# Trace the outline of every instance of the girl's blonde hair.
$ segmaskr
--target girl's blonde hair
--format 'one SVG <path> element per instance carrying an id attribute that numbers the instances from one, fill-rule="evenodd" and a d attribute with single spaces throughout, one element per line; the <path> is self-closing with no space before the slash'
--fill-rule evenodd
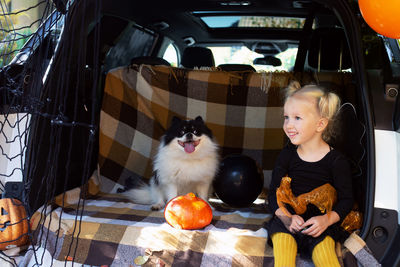
<path id="1" fill-rule="evenodd" d="M 294 95 L 299 94 L 306 96 L 313 97 L 316 101 L 316 108 L 319 113 L 321 117 L 328 119 L 328 123 L 322 134 L 322 137 L 325 142 L 329 142 L 334 135 L 334 128 L 336 118 L 340 105 L 340 99 L 337 94 L 328 91 L 324 88 L 317 85 L 312 84 L 301 87 L 300 83 L 296 81 L 292 81 L 289 85 L 286 90 L 285 95 L 285 101 Z"/>

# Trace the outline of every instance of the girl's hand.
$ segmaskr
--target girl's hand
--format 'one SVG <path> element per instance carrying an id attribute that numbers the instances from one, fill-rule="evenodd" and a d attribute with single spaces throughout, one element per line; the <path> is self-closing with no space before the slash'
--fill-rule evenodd
<path id="1" fill-rule="evenodd" d="M 292 233 L 291 226 L 293 219 L 292 221 L 293 216 L 298 216 L 296 215 L 292 215 L 289 217 L 287 216 L 285 212 L 283 212 L 281 208 L 278 208 L 275 212 L 275 214 L 281 221 L 287 229 Z"/>
<path id="2" fill-rule="evenodd" d="M 328 221 L 324 216 L 326 215 L 322 215 L 320 216 L 316 216 L 309 219 L 303 224 L 303 228 L 307 228 L 301 232 L 304 234 L 309 235 L 315 238 L 322 234 L 328 227 L 329 226 Z"/>
<path id="3" fill-rule="evenodd" d="M 304 220 L 301 216 L 297 215 L 292 215 L 291 222 L 291 223 L 288 229 L 291 233 L 294 233 L 299 231 L 303 228 Z"/>
<path id="4" fill-rule="evenodd" d="M 303 224 L 303 228 L 308 228 L 304 230 L 303 229 L 302 233 L 314 237 L 314 238 L 320 236 L 328 227 L 334 223 L 335 223 L 340 220 L 339 216 L 336 212 L 332 211 L 327 214 L 322 215 L 313 217 L 309 219 Z"/>

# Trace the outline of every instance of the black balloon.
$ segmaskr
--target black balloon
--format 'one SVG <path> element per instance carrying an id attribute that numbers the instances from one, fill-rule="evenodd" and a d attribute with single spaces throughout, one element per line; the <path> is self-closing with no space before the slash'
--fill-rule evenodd
<path id="1" fill-rule="evenodd" d="M 256 161 L 248 156 L 240 154 L 233 154 L 227 156 L 221 161 L 218 172 L 213 182 L 214 190 L 219 199 L 220 199 L 225 203 L 233 207 L 248 207 L 254 202 L 262 191 L 264 181 L 263 174 L 260 168 L 258 168 Z"/>

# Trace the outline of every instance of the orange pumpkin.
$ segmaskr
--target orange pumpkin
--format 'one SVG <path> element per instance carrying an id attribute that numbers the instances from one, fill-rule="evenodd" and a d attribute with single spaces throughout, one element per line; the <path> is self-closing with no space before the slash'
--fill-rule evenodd
<path id="1" fill-rule="evenodd" d="M 25 209 L 23 205 L 20 200 L 9 198 L 0 199 L 0 250 L 8 249 L 16 246 L 20 246 L 26 244 L 28 240 L 28 220 L 27 215 Z"/>
<path id="2" fill-rule="evenodd" d="M 201 198 L 197 197 L 193 193 L 189 193 L 183 196 L 178 196 L 169 201 L 166 206 L 164 212 L 164 216 L 166 220 L 169 224 L 175 228 L 180 229 L 186 229 L 190 230 L 195 229 L 199 229 L 203 228 L 211 223 L 212 217 L 212 210 L 209 204 Z"/>

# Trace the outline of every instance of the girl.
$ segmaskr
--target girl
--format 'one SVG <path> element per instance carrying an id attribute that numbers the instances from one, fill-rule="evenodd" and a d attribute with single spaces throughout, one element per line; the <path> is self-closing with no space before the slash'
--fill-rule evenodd
<path id="1" fill-rule="evenodd" d="M 266 225 L 273 248 L 275 266 L 295 266 L 295 261 L 298 249 L 301 256 L 311 258 L 316 266 L 340 266 L 335 251 L 335 243 L 340 237 L 339 224 L 351 210 L 353 205 L 350 164 L 341 153 L 331 147 L 328 143 L 333 131 L 333 121 L 340 105 L 340 99 L 336 94 L 328 92 L 315 85 L 308 85 L 301 88 L 299 82 L 292 82 L 287 89 L 284 107 L 284 123 L 283 128 L 291 143 L 281 151 L 273 171 L 268 200 L 273 217 Z M 285 176 L 292 177 L 291 188 L 295 196 L 308 192 L 324 184 L 329 183 L 337 190 L 337 201 L 330 212 L 323 214 L 314 205 L 308 204 L 306 212 L 300 215 L 295 214 L 289 205 L 288 209 L 292 216 L 288 217 L 277 204 L 276 191 L 280 184 L 281 180 Z"/>

